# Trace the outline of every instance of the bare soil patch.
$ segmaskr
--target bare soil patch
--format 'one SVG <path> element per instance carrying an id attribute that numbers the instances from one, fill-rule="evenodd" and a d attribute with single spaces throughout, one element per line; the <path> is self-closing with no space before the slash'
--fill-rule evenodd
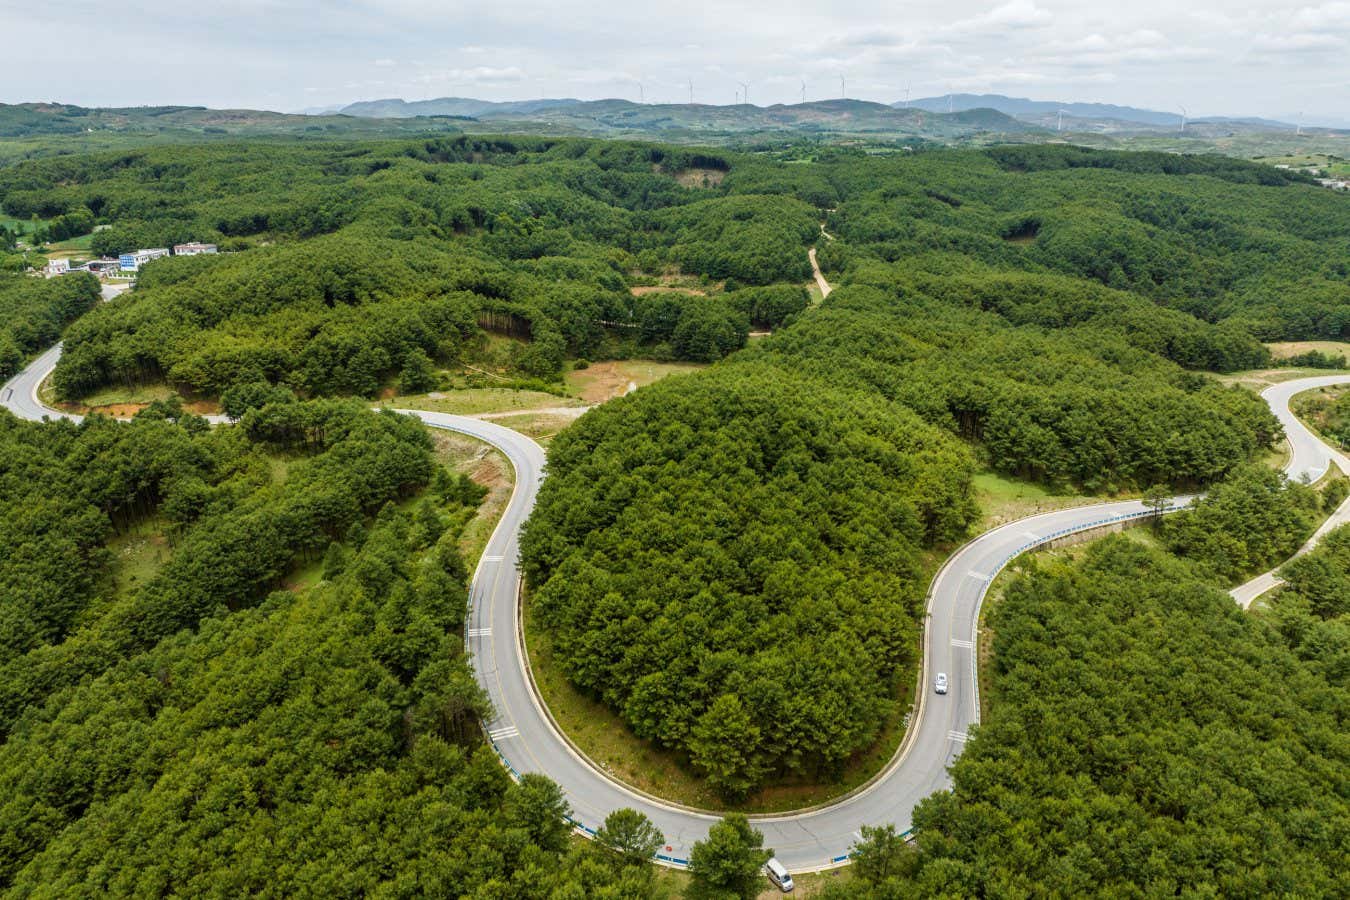
<path id="1" fill-rule="evenodd" d="M 589 405 L 599 404 L 623 395 L 638 387 L 652 383 L 669 375 L 695 371 L 705 366 L 689 363 L 669 363 L 646 360 L 622 360 L 591 363 L 586 369 L 574 370 L 566 375 L 567 387 Z"/>
<path id="2" fill-rule="evenodd" d="M 630 287 L 630 291 L 633 296 L 642 296 L 657 293 L 679 293 L 692 296 L 707 297 L 707 292 L 702 290 L 670 285 L 647 285 Z"/>
<path id="3" fill-rule="evenodd" d="M 691 168 L 674 173 L 673 177 L 681 186 L 692 189 L 696 188 L 713 187 L 720 185 L 725 178 L 727 173 L 721 170 L 702 168 Z"/>

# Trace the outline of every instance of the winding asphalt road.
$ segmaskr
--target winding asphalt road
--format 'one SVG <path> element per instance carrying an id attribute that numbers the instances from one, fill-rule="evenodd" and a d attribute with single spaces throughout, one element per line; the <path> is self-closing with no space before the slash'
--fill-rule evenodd
<path id="1" fill-rule="evenodd" d="M 862 825 L 891 823 L 903 831 L 909 829 L 911 811 L 919 800 L 950 785 L 948 771 L 980 717 L 974 655 L 980 606 L 994 576 L 1018 554 L 1066 535 L 1146 516 L 1150 512 L 1138 501 L 1125 501 L 1045 513 L 1010 523 L 981 535 L 954 553 L 934 580 L 930 592 L 920 699 L 902 748 L 890 765 L 866 786 L 833 805 L 788 815 L 756 817 L 756 825 L 782 862 L 796 872 L 842 864 Z M 491 422 L 439 413 L 408 411 L 430 426 L 459 432 L 490 443 L 506 455 L 516 472 L 514 493 L 478 564 L 472 583 L 466 642 L 476 674 L 491 698 L 496 716 L 486 727 L 491 743 L 512 773 L 544 772 L 564 789 L 577 827 L 592 832 L 612 809 L 628 806 L 645 812 L 666 835 L 667 846 L 658 855 L 676 866 L 686 861 L 692 844 L 704 837 L 715 816 L 677 807 L 627 789 L 584 760 L 561 736 L 534 693 L 520 638 L 518 606 L 518 536 L 533 504 L 544 473 L 545 453 L 532 439 Z M 1345 458 L 1320 442 L 1288 412 L 1288 401 L 1300 390 L 1350 382 L 1348 375 L 1286 381 L 1264 395 L 1288 432 L 1293 455 L 1286 471 L 1291 478 L 1317 478 L 1333 463 L 1346 466 Z M 59 344 L 0 389 L 0 403 L 22 418 L 62 417 L 37 399 L 36 389 L 59 359 Z M 948 672 L 951 692 L 938 696 L 930 689 L 935 672 Z"/>
<path id="2" fill-rule="evenodd" d="M 1275 384 L 1260 394 L 1283 425 L 1291 453 L 1291 459 L 1285 469 L 1289 477 L 1296 480 L 1305 476 L 1310 483 L 1321 479 L 1332 465 L 1338 466 L 1345 474 L 1350 475 L 1350 462 L 1345 455 L 1330 447 L 1300 421 L 1290 408 L 1293 397 L 1300 392 L 1350 383 L 1350 376 L 1334 375 L 1301 379 Z M 1236 602 L 1246 610 L 1258 598 L 1282 583 L 1274 570 L 1258 576 L 1230 592 Z M 1350 522 L 1350 498 L 1347 499 L 1295 555 L 1309 553 L 1330 531 Z"/>

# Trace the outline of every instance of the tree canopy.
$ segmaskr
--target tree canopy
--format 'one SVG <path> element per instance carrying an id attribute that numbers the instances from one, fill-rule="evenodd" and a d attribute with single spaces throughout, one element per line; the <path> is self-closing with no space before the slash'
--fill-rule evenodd
<path id="1" fill-rule="evenodd" d="M 34 279 L 15 274 L 0 272 L 0 381 L 6 380 L 20 370 L 28 357 L 54 343 L 68 324 L 91 309 L 98 303 L 100 292 L 97 280 L 89 275 L 80 273 L 52 279 Z"/>

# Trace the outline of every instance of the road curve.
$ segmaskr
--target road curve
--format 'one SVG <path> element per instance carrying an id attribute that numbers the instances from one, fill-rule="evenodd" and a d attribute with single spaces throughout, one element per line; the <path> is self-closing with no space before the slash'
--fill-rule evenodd
<path id="1" fill-rule="evenodd" d="M 1318 481 L 1333 464 L 1346 474 L 1350 476 L 1350 462 L 1345 455 L 1327 445 L 1292 412 L 1291 403 L 1294 396 L 1305 391 L 1350 383 L 1350 375 L 1332 375 L 1299 379 L 1272 385 L 1261 394 L 1284 427 L 1291 455 L 1286 471 L 1294 479 L 1306 478 L 1310 483 Z M 1230 591 L 1236 602 L 1245 610 L 1258 598 L 1284 582 L 1272 569 Z M 1327 534 L 1350 521 L 1350 498 L 1348 498 L 1294 556 L 1300 556 L 1314 549 Z"/>
<path id="2" fill-rule="evenodd" d="M 1003 525 L 978 537 L 954 553 L 931 584 L 919 702 L 900 753 L 874 781 L 831 806 L 791 814 L 754 817 L 777 856 L 794 872 L 843 864 L 861 826 L 888 823 L 907 831 L 913 806 L 923 798 L 950 785 L 948 771 L 980 717 L 975 653 L 980 605 L 994 576 L 1018 554 L 1066 535 L 1147 516 L 1150 512 L 1138 501 L 1122 501 L 1045 513 Z M 558 732 L 533 691 L 520 636 L 518 605 L 518 538 L 543 478 L 545 458 L 542 448 L 526 436 L 487 421 L 433 412 L 405 411 L 431 426 L 459 432 L 493 444 L 516 469 L 514 493 L 480 560 L 471 585 L 466 644 L 477 677 L 491 698 L 496 717 L 485 726 L 491 743 L 512 773 L 540 772 L 563 787 L 578 827 L 593 832 L 611 810 L 628 806 L 646 813 L 667 837 L 659 857 L 676 865 L 684 863 L 694 842 L 702 838 L 717 817 L 662 802 L 621 785 L 581 758 Z M 1286 426 L 1293 452 L 1287 472 L 1291 478 L 1319 477 L 1333 461 L 1345 466 L 1344 457 L 1322 444 L 1288 412 L 1288 402 L 1297 391 L 1350 382 L 1345 375 L 1290 381 L 1263 394 Z M 22 418 L 73 417 L 42 406 L 36 389 L 59 359 L 59 344 L 0 389 L 0 403 Z M 938 670 L 949 674 L 950 693 L 935 695 L 930 681 Z"/>

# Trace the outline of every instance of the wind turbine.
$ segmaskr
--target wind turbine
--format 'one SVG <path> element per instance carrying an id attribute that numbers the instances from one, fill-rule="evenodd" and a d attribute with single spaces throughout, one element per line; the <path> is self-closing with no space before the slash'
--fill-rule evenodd
<path id="1" fill-rule="evenodd" d="M 803 79 L 801 82 L 801 103 L 804 104 L 806 103 L 806 83 Z"/>
<path id="2" fill-rule="evenodd" d="M 1181 133 L 1185 134 L 1188 118 L 1188 112 L 1185 106 L 1179 106 L 1181 113 Z"/>
<path id="3" fill-rule="evenodd" d="M 639 91 L 639 103 L 644 105 L 645 101 L 645 93 L 643 84 L 639 81 L 637 84 Z"/>
<path id="4" fill-rule="evenodd" d="M 688 80 L 688 84 L 689 102 L 692 106 L 694 102 L 694 89 L 692 79 Z"/>
<path id="5" fill-rule="evenodd" d="M 907 110 L 910 105 L 910 98 L 911 88 L 909 83 L 906 84 L 904 106 Z"/>
<path id="6" fill-rule="evenodd" d="M 742 102 L 748 105 L 748 84 L 744 83 L 739 83 L 741 87 L 742 93 Z"/>
<path id="7" fill-rule="evenodd" d="M 841 95 L 841 99 L 846 99 L 846 82 L 844 74 L 840 73 Z"/>
<path id="8" fill-rule="evenodd" d="M 1296 136 L 1302 136 L 1302 123 L 1304 115 L 1304 112 L 1299 112 L 1297 119 Z"/>
<path id="9" fill-rule="evenodd" d="M 1064 109 L 1060 108 L 1058 111 L 1058 120 L 1057 131 L 1062 133 L 1063 127 Z"/>

